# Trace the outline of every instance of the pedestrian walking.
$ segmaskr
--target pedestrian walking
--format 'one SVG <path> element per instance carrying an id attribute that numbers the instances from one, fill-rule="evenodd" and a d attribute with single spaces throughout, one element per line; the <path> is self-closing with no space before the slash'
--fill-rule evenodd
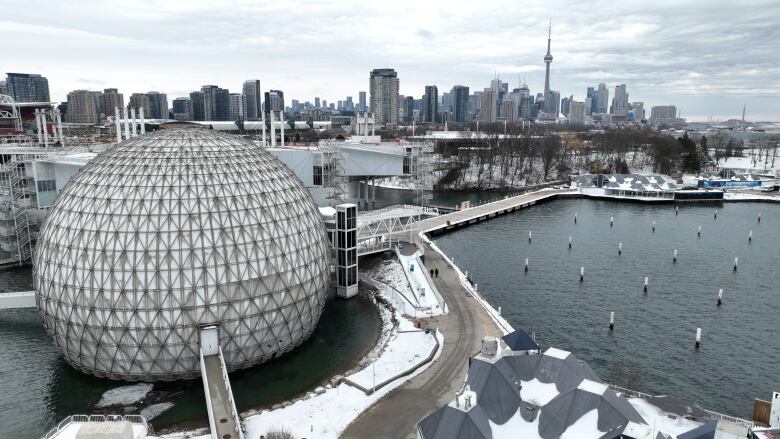
<path id="1" fill-rule="evenodd" d="M 434 271 L 435 273 L 435 277 L 438 278 L 439 271 L 437 267 Z"/>
<path id="2" fill-rule="evenodd" d="M 434 277 L 434 270 L 432 267 L 430 270 L 430 276 L 433 277 Z"/>

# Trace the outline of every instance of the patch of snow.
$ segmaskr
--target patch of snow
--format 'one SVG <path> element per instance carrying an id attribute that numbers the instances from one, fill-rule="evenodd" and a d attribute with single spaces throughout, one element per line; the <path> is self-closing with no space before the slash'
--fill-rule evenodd
<path id="1" fill-rule="evenodd" d="M 572 354 L 568 351 L 567 351 L 553 347 L 550 347 L 544 352 L 544 356 L 545 355 L 560 359 L 565 359 Z"/>
<path id="2" fill-rule="evenodd" d="M 538 412 L 533 422 L 528 422 L 521 416 L 520 411 L 524 409 L 521 407 L 505 424 L 496 424 L 490 419 L 489 423 L 492 433 L 493 439 L 513 439 L 517 438 L 528 439 L 541 439 L 538 429 L 539 423 L 539 414 Z"/>
<path id="3" fill-rule="evenodd" d="M 593 409 L 579 418 L 576 422 L 572 424 L 564 431 L 560 437 L 560 439 L 573 439 L 600 438 L 605 432 L 600 431 L 597 426 L 598 422 L 598 409 Z"/>
<path id="4" fill-rule="evenodd" d="M 144 417 L 148 421 L 158 416 L 168 410 L 174 406 L 174 404 L 170 402 L 164 402 L 162 403 L 154 404 L 144 408 L 140 411 L 140 415 Z"/>
<path id="5" fill-rule="evenodd" d="M 689 420 L 679 416 L 671 414 L 662 410 L 648 401 L 642 398 L 628 398 L 629 402 L 652 429 L 652 438 L 659 432 L 675 437 L 698 427 L 702 425 L 701 423 Z"/>
<path id="6" fill-rule="evenodd" d="M 428 274 L 425 267 L 421 262 L 420 258 L 421 252 L 417 251 L 413 255 L 407 256 L 397 252 L 400 263 L 408 280 L 412 293 L 420 306 L 421 307 L 428 310 L 427 314 L 433 316 L 443 314 L 443 304 L 439 303 L 434 285 L 429 280 Z"/>
<path id="7" fill-rule="evenodd" d="M 593 381 L 585 379 L 579 384 L 577 388 L 597 395 L 603 395 L 607 391 L 608 387 L 606 384 L 600 383 Z"/>
<path id="8" fill-rule="evenodd" d="M 435 346 L 432 334 L 427 334 L 421 330 L 416 332 L 398 333 L 387 344 L 381 356 L 370 365 L 358 372 L 347 377 L 350 381 L 361 386 L 366 389 L 372 389 L 375 384 L 380 384 L 401 372 L 411 369 L 419 364 L 428 357 Z"/>
<path id="9" fill-rule="evenodd" d="M 146 383 L 141 383 L 133 385 L 118 387 L 105 392 L 95 407 L 102 408 L 117 405 L 123 406 L 130 405 L 145 398 L 148 393 L 153 389 L 153 385 Z"/>
<path id="10" fill-rule="evenodd" d="M 555 383 L 544 383 L 535 378 L 529 381 L 521 381 L 521 386 L 520 395 L 522 400 L 536 405 L 541 407 L 545 405 L 559 394 Z"/>

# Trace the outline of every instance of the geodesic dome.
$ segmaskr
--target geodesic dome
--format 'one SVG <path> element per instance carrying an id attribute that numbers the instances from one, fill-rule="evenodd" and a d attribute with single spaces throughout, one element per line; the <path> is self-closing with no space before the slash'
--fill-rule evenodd
<path id="1" fill-rule="evenodd" d="M 329 249 L 323 224 L 310 194 L 293 173 L 267 151 L 237 137 L 201 129 L 162 130 L 127 140 L 97 156 L 75 175 L 58 196 L 41 229 L 34 261 L 35 298 L 45 327 L 65 360 L 80 371 L 112 379 L 153 381 L 191 378 L 199 375 L 199 326 L 216 323 L 220 325 L 220 344 L 229 370 L 255 365 L 292 349 L 311 334 L 323 310 L 329 276 Z"/>

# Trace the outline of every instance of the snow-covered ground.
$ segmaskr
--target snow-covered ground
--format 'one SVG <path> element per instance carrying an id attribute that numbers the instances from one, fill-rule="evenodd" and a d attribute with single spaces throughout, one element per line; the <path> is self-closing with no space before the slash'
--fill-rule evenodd
<path id="1" fill-rule="evenodd" d="M 102 396 L 96 407 L 99 408 L 103 408 L 116 405 L 127 406 L 144 399 L 148 393 L 152 391 L 154 385 L 146 383 L 140 383 L 138 384 L 119 387 L 106 391 Z"/>
<path id="2" fill-rule="evenodd" d="M 371 180 L 369 184 L 379 187 L 403 190 L 416 190 L 424 188 L 422 184 L 421 184 L 413 178 L 409 177 L 387 177 L 381 179 Z"/>
<path id="3" fill-rule="evenodd" d="M 365 389 L 370 389 L 397 375 L 399 371 L 406 371 L 418 365 L 430 355 L 435 346 L 431 341 L 433 334 L 427 334 L 421 330 L 411 332 L 400 332 L 396 334 L 394 339 L 388 343 L 383 354 L 369 366 L 358 372 L 347 377 L 349 381 L 356 384 Z"/>
<path id="4" fill-rule="evenodd" d="M 164 402 L 162 403 L 154 404 L 144 408 L 140 411 L 140 415 L 147 419 L 147 421 L 151 420 L 156 417 L 168 410 L 174 406 L 174 404 L 170 402 Z"/>
<path id="5" fill-rule="evenodd" d="M 396 253 L 415 299 L 423 310 L 429 315 L 434 316 L 443 314 L 445 311 L 445 304 L 439 300 L 439 295 L 430 277 L 429 273 L 421 262 L 420 257 L 422 253 L 418 250 L 414 254 L 407 256 L 397 252 Z"/>
<path id="6" fill-rule="evenodd" d="M 745 192 L 741 192 L 727 191 L 724 195 L 724 201 L 761 201 L 780 202 L 780 195 L 775 192 L 771 194 L 767 193 L 768 194 L 756 193 L 755 191 Z"/>

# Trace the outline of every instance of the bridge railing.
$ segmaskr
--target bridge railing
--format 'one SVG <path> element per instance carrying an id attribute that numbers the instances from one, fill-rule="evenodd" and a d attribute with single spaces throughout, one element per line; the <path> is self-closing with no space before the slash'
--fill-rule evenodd
<path id="1" fill-rule="evenodd" d="M 199 349 L 200 364 L 201 374 L 203 382 L 205 397 L 209 422 L 209 426 L 211 433 L 212 431 L 215 436 L 217 431 L 214 416 L 214 414 L 208 381 L 208 377 L 202 349 Z"/>
<path id="2" fill-rule="evenodd" d="M 83 415 L 78 414 L 74 415 L 70 415 L 64 419 L 44 435 L 41 439 L 50 439 L 56 437 L 59 433 L 68 428 L 68 426 L 74 423 L 81 423 L 116 422 L 128 422 L 132 424 L 143 425 L 147 434 L 152 433 L 152 430 L 144 417 L 139 415 Z"/>
<path id="3" fill-rule="evenodd" d="M 244 439 L 244 434 L 241 422 L 237 410 L 231 386 L 227 372 L 227 368 L 225 363 L 221 346 L 219 346 L 219 355 L 220 367 L 224 384 L 227 390 L 228 400 L 230 407 L 232 417 L 233 416 L 237 432 L 239 436 L 239 439 Z"/>

